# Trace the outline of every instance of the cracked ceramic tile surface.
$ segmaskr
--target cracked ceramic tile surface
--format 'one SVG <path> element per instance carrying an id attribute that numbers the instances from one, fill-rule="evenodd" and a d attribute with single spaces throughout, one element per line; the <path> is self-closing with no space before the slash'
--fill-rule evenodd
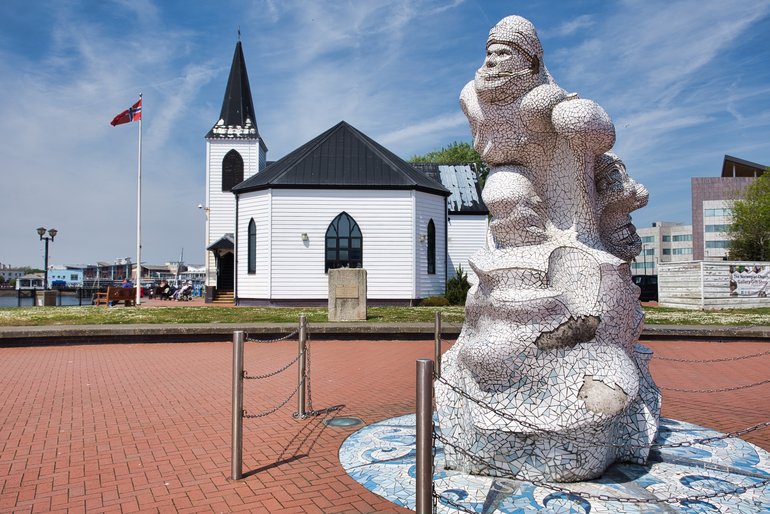
<path id="1" fill-rule="evenodd" d="M 648 191 L 629 176 L 621 159 L 610 151 L 615 141 L 614 123 L 600 105 L 559 87 L 544 65 L 542 48 L 533 24 L 523 18 L 510 15 L 490 30 L 484 63 L 462 91 L 459 103 L 468 118 L 476 149 L 491 169 L 482 196 L 492 215 L 486 245 L 469 261 L 475 275 L 466 305 L 466 321 L 458 341 L 443 359 L 442 380 L 435 385 L 440 429 L 452 446 L 473 452 L 474 460 L 448 445 L 445 449 L 445 468 L 476 474 L 569 482 L 596 478 L 614 461 L 645 463 L 658 428 L 661 396 L 647 369 L 652 352 L 637 343 L 644 322 L 637 287 L 632 283 L 629 262 L 642 247 L 629 213 L 647 204 Z"/>

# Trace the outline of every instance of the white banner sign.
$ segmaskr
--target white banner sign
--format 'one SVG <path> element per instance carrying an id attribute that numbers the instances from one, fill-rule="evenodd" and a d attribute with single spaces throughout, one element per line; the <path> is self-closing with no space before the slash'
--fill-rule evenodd
<path id="1" fill-rule="evenodd" d="M 730 266 L 730 296 L 753 297 L 767 297 L 767 293 L 770 288 L 770 266 Z"/>

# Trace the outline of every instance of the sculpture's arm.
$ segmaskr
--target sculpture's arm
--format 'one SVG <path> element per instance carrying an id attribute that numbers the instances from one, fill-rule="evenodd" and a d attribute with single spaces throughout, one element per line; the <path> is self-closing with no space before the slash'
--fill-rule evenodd
<path id="1" fill-rule="evenodd" d="M 475 88 L 474 81 L 469 81 L 462 90 L 460 97 L 460 105 L 463 112 L 468 120 L 473 138 L 474 147 L 479 154 L 483 155 L 484 148 L 476 147 L 479 142 L 479 133 L 483 119 L 483 114 Z"/>
<path id="2" fill-rule="evenodd" d="M 520 110 L 520 114 L 525 126 L 532 131 L 543 132 L 550 130 L 552 112 L 554 107 L 565 100 L 568 96 L 565 90 L 554 84 L 549 83 L 536 87 L 526 94 L 522 99 Z"/>
<path id="3" fill-rule="evenodd" d="M 615 131 L 614 126 L 609 116 L 600 105 L 590 100 L 569 97 L 552 108 L 552 123 L 558 134 L 564 136 L 574 144 L 580 145 L 593 154 L 598 155 L 610 150 L 615 142 Z"/>

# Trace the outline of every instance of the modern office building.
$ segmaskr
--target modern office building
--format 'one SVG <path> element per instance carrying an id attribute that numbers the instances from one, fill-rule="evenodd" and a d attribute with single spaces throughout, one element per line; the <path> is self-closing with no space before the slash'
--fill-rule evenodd
<path id="1" fill-rule="evenodd" d="M 657 221 L 650 227 L 636 229 L 644 245 L 640 254 L 631 264 L 633 275 L 657 274 L 658 263 L 694 261 L 727 260 L 730 245 L 729 230 L 732 219 L 732 208 L 734 201 L 742 196 L 747 186 L 757 177 L 763 174 L 767 166 L 726 155 L 724 155 L 721 177 L 695 177 L 691 179 L 692 217 L 692 225 L 662 221 Z"/>
<path id="2" fill-rule="evenodd" d="M 693 260 L 693 240 L 692 225 L 663 221 L 653 222 L 651 227 L 636 229 L 642 241 L 642 251 L 631 264 L 632 274 L 637 275 L 656 275 L 659 262 L 680 262 Z"/>
<path id="3" fill-rule="evenodd" d="M 693 251 L 692 260 L 723 260 L 727 258 L 730 242 L 728 233 L 732 217 L 732 206 L 735 200 L 741 197 L 747 187 L 757 177 L 763 174 L 767 166 L 726 155 L 723 161 L 721 177 L 695 177 L 691 179 L 693 243 Z"/>

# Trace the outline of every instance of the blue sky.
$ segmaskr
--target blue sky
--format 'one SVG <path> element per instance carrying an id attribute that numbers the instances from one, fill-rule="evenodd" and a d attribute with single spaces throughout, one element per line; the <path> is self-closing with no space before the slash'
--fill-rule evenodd
<path id="1" fill-rule="evenodd" d="M 178 259 L 183 247 L 186 262 L 203 263 L 204 217 L 196 206 L 204 201 L 205 135 L 218 117 L 239 26 L 261 133 L 269 149 L 268 159 L 276 160 L 339 121 L 347 121 L 405 158 L 443 147 L 453 141 L 471 141 L 467 123 L 458 106 L 459 92 L 482 62 L 488 29 L 506 15 L 520 14 L 537 26 L 545 50 L 544 61 L 561 87 L 602 104 L 616 125 L 616 151 L 625 161 L 630 174 L 650 189 L 650 204 L 633 215 L 638 228 L 657 220 L 690 222 L 690 177 L 719 175 L 724 154 L 770 165 L 770 0 L 736 1 L 453 1 L 154 1 L 150 0 L 26 1 L 8 0 L 0 18 L 0 123 L 2 192 L 0 196 L 0 263 L 41 266 L 43 247 L 35 232 L 36 226 L 55 227 L 60 233 L 51 247 L 51 264 L 91 263 L 135 255 L 137 123 L 112 127 L 109 121 L 144 93 L 143 158 L 143 262 L 158 263 Z"/>

